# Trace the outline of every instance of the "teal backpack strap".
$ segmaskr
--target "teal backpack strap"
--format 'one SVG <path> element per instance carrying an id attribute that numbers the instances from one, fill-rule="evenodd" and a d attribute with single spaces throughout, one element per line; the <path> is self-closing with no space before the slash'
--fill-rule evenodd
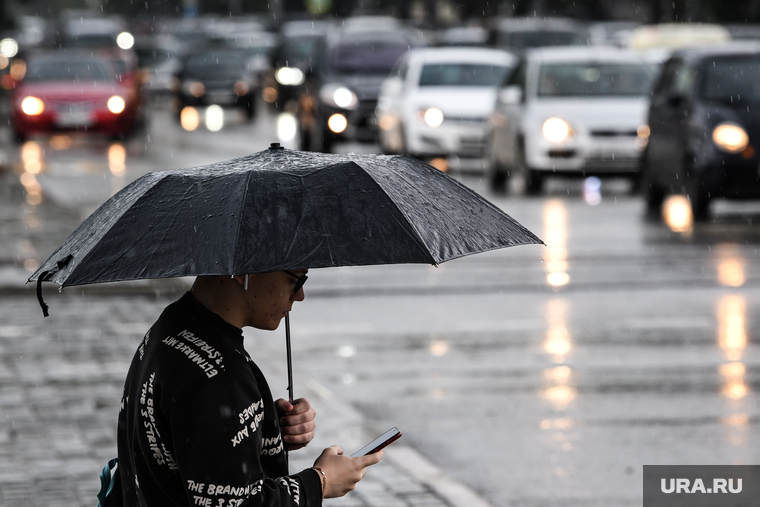
<path id="1" fill-rule="evenodd" d="M 98 501 L 97 507 L 105 507 L 108 505 L 107 501 L 112 493 L 118 480 L 118 458 L 112 458 L 102 470 L 100 474 L 101 488 L 97 495 Z M 115 499 L 120 503 L 121 499 Z"/>

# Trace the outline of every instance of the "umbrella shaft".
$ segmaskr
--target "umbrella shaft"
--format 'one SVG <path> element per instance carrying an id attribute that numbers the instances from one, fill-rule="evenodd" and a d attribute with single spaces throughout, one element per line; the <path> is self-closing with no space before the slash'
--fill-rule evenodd
<path id="1" fill-rule="evenodd" d="M 286 342 L 287 357 L 288 377 L 288 386 L 289 400 L 292 405 L 294 399 L 293 390 L 292 358 L 291 349 L 290 329 L 289 312 L 285 315 Z"/>

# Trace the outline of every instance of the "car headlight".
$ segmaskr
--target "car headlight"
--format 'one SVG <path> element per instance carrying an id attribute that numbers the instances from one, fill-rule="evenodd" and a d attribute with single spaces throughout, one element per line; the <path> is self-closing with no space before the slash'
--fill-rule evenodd
<path id="1" fill-rule="evenodd" d="M 297 68 L 285 67 L 280 67 L 275 73 L 275 78 L 280 85 L 291 86 L 297 86 L 303 84 L 305 80 L 304 72 Z"/>
<path id="2" fill-rule="evenodd" d="M 432 108 L 423 109 L 418 112 L 419 116 L 423 122 L 427 125 L 432 128 L 437 128 L 443 123 L 444 119 L 444 114 L 440 109 L 435 107 L 430 107 Z"/>
<path id="3" fill-rule="evenodd" d="M 125 100 L 120 96 L 116 95 L 109 98 L 107 102 L 107 106 L 108 110 L 114 114 L 118 114 L 124 111 L 126 105 Z"/>
<path id="4" fill-rule="evenodd" d="M 718 149 L 728 153 L 740 153 L 749 145 L 749 139 L 747 133 L 741 126 L 733 123 L 724 122 L 717 125 L 712 132 L 712 139 Z"/>
<path id="5" fill-rule="evenodd" d="M 358 105 L 359 101 L 358 96 L 346 86 L 339 84 L 327 84 L 320 89 L 320 97 L 322 101 L 331 106 L 349 110 L 355 109 Z"/>
<path id="6" fill-rule="evenodd" d="M 573 132 L 570 126 L 566 121 L 556 117 L 553 117 L 548 119 L 543 123 L 541 131 L 545 139 L 551 142 L 560 143 L 572 137 Z"/>
<path id="7" fill-rule="evenodd" d="M 44 110 L 44 102 L 40 99 L 36 97 L 32 96 L 27 96 L 22 100 L 20 105 L 21 109 L 24 113 L 28 115 L 33 116 L 41 114 Z"/>
<path id="8" fill-rule="evenodd" d="M 202 82 L 196 81 L 187 81 L 182 83 L 182 88 L 183 92 L 191 95 L 198 98 L 203 96 L 205 92 L 205 87 Z"/>

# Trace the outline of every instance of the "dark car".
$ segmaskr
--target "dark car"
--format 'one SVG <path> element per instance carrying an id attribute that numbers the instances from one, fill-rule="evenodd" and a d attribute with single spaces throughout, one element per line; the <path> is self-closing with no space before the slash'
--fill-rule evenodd
<path id="1" fill-rule="evenodd" d="M 266 79 L 264 97 L 268 102 L 275 103 L 279 109 L 290 109 L 289 102 L 296 103 L 301 92 L 307 80 L 313 72 L 324 52 L 326 37 L 332 25 L 328 22 L 302 21 L 291 21 L 282 26 L 279 43 L 273 52 L 272 57 L 270 74 Z"/>
<path id="2" fill-rule="evenodd" d="M 417 32 L 403 29 L 375 31 L 362 29 L 346 31 L 329 40 L 324 60 L 315 74 L 315 80 L 308 91 L 310 100 L 301 100 L 301 110 L 299 116 L 302 149 L 329 152 L 336 141 L 377 142 L 378 134 L 375 112 L 382 82 L 387 77 L 397 60 L 410 49 L 423 45 L 423 39 Z"/>
<path id="3" fill-rule="evenodd" d="M 586 45 L 589 37 L 584 26 L 573 20 L 564 18 L 517 17 L 519 18 L 506 18 L 499 20 L 495 23 L 490 36 L 490 43 L 496 47 L 518 53 L 530 48 L 553 46 L 578 45 Z"/>
<path id="4" fill-rule="evenodd" d="M 648 117 L 649 137 L 643 160 L 643 189 L 648 211 L 652 216 L 658 215 L 665 196 L 679 192 L 688 196 L 695 221 L 708 219 L 710 201 L 715 198 L 739 199 L 760 198 L 760 182 L 758 171 L 760 140 L 760 44 L 744 43 L 697 49 L 686 49 L 675 52 L 664 65 L 653 92 Z"/>
<path id="5" fill-rule="evenodd" d="M 221 49 L 201 52 L 187 57 L 184 61 L 181 69 L 177 76 L 179 85 L 176 94 L 181 106 L 180 111 L 186 107 L 204 107 L 217 104 L 222 107 L 237 107 L 244 110 L 249 121 L 255 116 L 256 108 L 257 80 L 245 54 L 239 51 Z"/>

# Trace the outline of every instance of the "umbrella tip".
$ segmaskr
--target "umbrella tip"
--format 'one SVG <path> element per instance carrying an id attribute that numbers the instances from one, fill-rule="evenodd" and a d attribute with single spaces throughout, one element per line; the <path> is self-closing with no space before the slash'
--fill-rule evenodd
<path id="1" fill-rule="evenodd" d="M 271 143 L 269 149 L 270 150 L 282 150 L 285 148 L 279 144 L 281 143 Z"/>

